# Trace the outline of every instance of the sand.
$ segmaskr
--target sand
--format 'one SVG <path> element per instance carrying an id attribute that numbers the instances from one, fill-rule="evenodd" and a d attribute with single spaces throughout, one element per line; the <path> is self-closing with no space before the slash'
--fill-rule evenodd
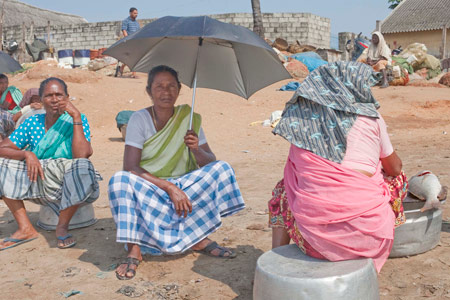
<path id="1" fill-rule="evenodd" d="M 64 299 L 60 293 L 72 290 L 82 291 L 70 299 L 128 299 L 123 293 L 142 299 L 251 299 L 255 265 L 257 258 L 271 247 L 271 232 L 267 227 L 267 202 L 270 198 L 272 189 L 281 177 L 289 146 L 282 138 L 273 135 L 270 128 L 248 124 L 269 118 L 272 111 L 282 109 L 293 93 L 277 91 L 286 81 L 272 85 L 256 93 L 248 101 L 227 93 L 205 89 L 198 89 L 196 111 L 202 114 L 204 128 L 209 144 L 219 159 L 227 161 L 234 167 L 247 207 L 242 213 L 223 219 L 223 226 L 210 237 L 222 244 L 237 249 L 238 257 L 232 260 L 221 260 L 189 252 L 176 256 L 145 257 L 138 269 L 135 279 L 128 281 L 118 281 L 112 269 L 126 254 L 122 245 L 115 242 L 115 225 L 111 215 L 107 193 L 107 183 L 114 172 L 121 170 L 124 145 L 114 119 L 120 110 L 138 110 L 151 104 L 145 92 L 146 76 L 138 73 L 138 79 L 105 77 L 89 71 L 59 69 L 44 62 L 26 74 L 18 74 L 9 81 L 23 90 L 34 87 L 48 74 L 60 76 L 67 80 L 70 95 L 75 105 L 88 117 L 91 126 L 93 151 L 92 162 L 105 179 L 101 183 L 101 196 L 94 204 L 98 223 L 90 227 L 71 231 L 79 242 L 74 248 L 63 250 L 57 249 L 54 233 L 38 229 L 40 236 L 37 240 L 0 253 L 0 269 L 1 299 Z M 402 159 L 406 175 L 411 176 L 421 170 L 428 169 L 438 175 L 443 185 L 450 185 L 449 168 L 450 160 L 450 88 L 412 87 L 373 88 L 374 94 L 382 105 L 381 112 L 386 120 L 394 147 Z M 427 253 L 406 258 L 388 259 L 379 276 L 381 299 L 450 299 L 450 205 L 444 207 L 444 224 L 439 245 Z M 15 220 L 4 204 L 0 201 L 0 237 L 7 237 L 16 230 Z M 184 85 L 177 103 L 190 103 L 191 90 Z M 31 221 L 36 224 L 39 209 L 37 205 L 26 203 Z"/>

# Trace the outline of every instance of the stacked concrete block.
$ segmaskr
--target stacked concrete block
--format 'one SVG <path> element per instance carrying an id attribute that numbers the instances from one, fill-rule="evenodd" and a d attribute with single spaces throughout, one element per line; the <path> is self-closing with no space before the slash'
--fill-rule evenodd
<path id="1" fill-rule="evenodd" d="M 294 43 L 298 41 L 302 44 L 306 44 L 321 48 L 330 48 L 330 19 L 318 16 L 308 13 L 263 13 L 263 24 L 266 33 L 265 37 L 274 40 L 279 37 L 285 39 L 290 43 Z M 121 35 L 121 21 L 87 23 L 55 26 L 51 26 L 50 31 L 50 43 L 56 50 L 69 49 L 95 49 L 108 47 L 115 43 Z M 232 13 L 228 14 L 223 14 L 211 15 L 211 17 L 221 21 L 253 29 L 253 15 L 249 13 Z M 6 40 L 14 39 L 20 43 L 22 36 L 22 30 L 21 26 L 13 26 L 3 28 L 3 35 Z M 47 26 L 42 27 L 35 27 L 33 33 L 39 38 L 47 41 Z M 157 19 L 140 19 L 141 26 L 143 26 Z M 26 37 L 30 37 L 29 28 L 26 33 Z"/>

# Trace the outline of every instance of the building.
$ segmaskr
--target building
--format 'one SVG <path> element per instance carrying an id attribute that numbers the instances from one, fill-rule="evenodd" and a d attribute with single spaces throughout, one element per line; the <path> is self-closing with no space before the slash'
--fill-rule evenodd
<path id="1" fill-rule="evenodd" d="M 28 28 L 33 21 L 34 26 L 47 26 L 49 20 L 52 25 L 65 25 L 83 23 L 87 23 L 87 20 L 82 17 L 70 14 L 62 13 L 39 8 L 25 3 L 14 0 L 7 0 L 9 1 L 0 0 L 0 9 L 3 9 L 3 23 L 3 27 L 20 26 L 24 23 Z"/>
<path id="2" fill-rule="evenodd" d="M 428 53 L 441 58 L 446 58 L 450 57 L 450 0 L 403 0 L 381 24 L 381 31 L 390 47 L 392 49 L 402 46 L 404 48 L 411 44 L 416 42 L 425 44 L 428 49 Z"/>

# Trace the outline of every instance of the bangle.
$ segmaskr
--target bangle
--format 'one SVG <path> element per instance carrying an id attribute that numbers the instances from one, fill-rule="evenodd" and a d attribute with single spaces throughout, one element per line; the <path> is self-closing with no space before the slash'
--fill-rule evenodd
<path id="1" fill-rule="evenodd" d="M 73 125 L 83 125 L 83 123 L 81 122 L 73 122 Z"/>

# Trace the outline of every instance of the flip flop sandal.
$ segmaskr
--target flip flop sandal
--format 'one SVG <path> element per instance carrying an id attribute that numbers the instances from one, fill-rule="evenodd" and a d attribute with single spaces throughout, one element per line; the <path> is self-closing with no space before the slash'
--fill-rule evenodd
<path id="1" fill-rule="evenodd" d="M 37 237 L 28 239 L 18 239 L 7 237 L 9 238 L 5 238 L 2 242 L 4 243 L 7 242 L 11 242 L 15 243 L 11 245 L 4 248 L 0 249 L 0 251 L 6 250 L 20 245 L 31 241 L 37 239 Z"/>
<path id="2" fill-rule="evenodd" d="M 120 263 L 119 266 L 123 264 L 127 264 L 127 268 L 125 274 L 126 275 L 119 275 L 116 270 L 116 277 L 120 280 L 129 280 L 135 277 L 136 273 L 136 271 L 135 269 L 131 269 L 130 266 L 131 265 L 136 265 L 136 269 L 139 266 L 140 262 L 138 259 L 132 257 L 128 257 Z M 133 275 L 130 277 L 126 276 L 127 272 L 128 274 L 130 271 Z"/>
<path id="3" fill-rule="evenodd" d="M 217 242 L 213 241 L 204 248 L 200 250 L 195 250 L 193 251 L 198 252 L 210 256 L 218 258 L 234 258 L 238 255 L 235 252 L 230 249 L 226 248 L 222 246 L 219 246 Z M 219 255 L 215 255 L 211 253 L 214 249 L 219 249 L 220 251 Z M 229 253 L 229 255 L 225 256 L 226 253 Z"/>
<path id="4" fill-rule="evenodd" d="M 70 248 L 76 245 L 76 243 L 78 242 L 74 241 L 71 243 L 66 245 L 60 246 L 58 243 L 57 246 L 59 249 L 63 249 Z M 67 239 L 72 237 L 72 234 L 68 234 L 65 236 L 57 236 L 57 238 L 59 241 L 63 241 L 63 242 Z"/>

